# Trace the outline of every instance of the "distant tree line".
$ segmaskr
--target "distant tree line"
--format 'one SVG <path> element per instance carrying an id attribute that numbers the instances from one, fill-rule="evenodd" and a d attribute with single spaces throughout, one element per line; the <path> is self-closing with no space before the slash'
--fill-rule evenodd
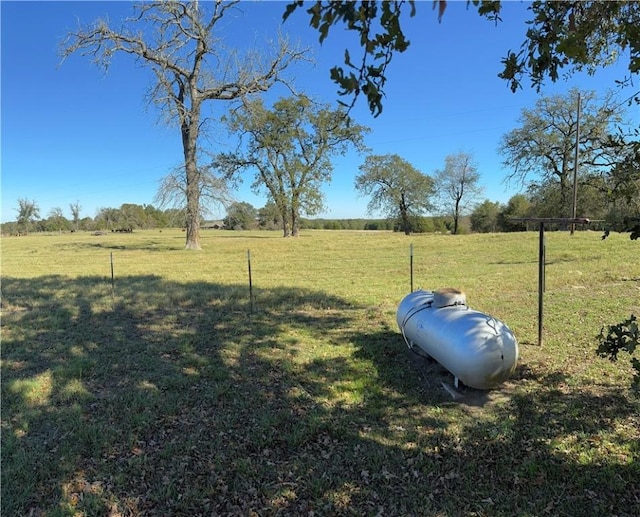
<path id="1" fill-rule="evenodd" d="M 110 231 L 175 227 L 183 227 L 185 219 L 184 210 L 174 209 L 160 210 L 151 205 L 141 205 L 126 203 L 117 208 L 99 208 L 95 217 L 81 216 L 82 207 L 78 201 L 69 205 L 69 219 L 60 207 L 52 208 L 45 218 L 40 218 L 40 209 L 36 201 L 20 199 L 18 204 L 16 221 L 2 223 L 2 234 L 10 234 L 25 235 L 32 232 L 64 232 L 87 231 Z"/>
<path id="2" fill-rule="evenodd" d="M 532 185 L 526 193 L 513 195 L 506 203 L 495 202 L 488 199 L 476 204 L 471 211 L 457 218 L 452 215 L 440 215 L 430 216 L 411 214 L 406 219 L 400 215 L 380 218 L 300 218 L 299 229 L 330 230 L 380 230 L 416 233 L 482 233 L 536 230 L 537 226 L 513 220 L 531 217 L 554 217 L 560 212 L 561 201 L 554 184 Z M 2 224 L 2 234 L 7 235 L 23 235 L 33 232 L 115 231 L 129 231 L 145 229 L 185 227 L 185 211 L 174 208 L 162 210 L 151 205 L 123 204 L 118 208 L 100 208 L 95 217 L 81 216 L 82 206 L 77 202 L 70 205 L 69 217 L 58 207 L 51 209 L 47 216 L 41 219 L 38 204 L 34 201 L 19 199 L 16 220 Z M 640 199 L 610 198 L 600 185 L 590 182 L 584 182 L 578 186 L 579 214 L 601 222 L 590 225 L 590 229 L 612 229 L 621 220 L 630 220 L 637 215 Z M 280 212 L 272 201 L 257 209 L 247 202 L 234 202 L 228 206 L 226 215 L 222 221 L 202 221 L 203 228 L 219 227 L 228 230 L 281 230 L 282 224 Z"/>

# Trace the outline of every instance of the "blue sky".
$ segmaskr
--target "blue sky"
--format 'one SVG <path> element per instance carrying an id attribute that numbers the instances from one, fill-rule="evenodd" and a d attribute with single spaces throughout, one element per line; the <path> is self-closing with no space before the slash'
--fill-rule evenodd
<path id="1" fill-rule="evenodd" d="M 151 82 L 150 74 L 126 56 L 117 56 L 106 75 L 79 54 L 60 64 L 57 47 L 69 30 L 106 16 L 115 24 L 133 12 L 131 2 L 1 2 L 1 143 L 2 221 L 15 220 L 19 197 L 36 201 L 44 218 L 57 206 L 70 218 L 69 203 L 80 202 L 83 216 L 94 216 L 100 207 L 119 207 L 122 203 L 153 204 L 159 180 L 178 164 L 182 156 L 179 129 L 160 124 L 158 113 L 144 99 Z M 472 154 L 479 168 L 485 198 L 504 203 L 521 188 L 503 183 L 509 169 L 503 169 L 497 150 L 501 137 L 516 127 L 522 108 L 531 108 L 540 94 L 566 93 L 572 87 L 603 92 L 616 87 L 614 81 L 624 75 L 625 62 L 598 72 L 595 76 L 575 75 L 564 81 L 547 84 L 539 94 L 528 87 L 513 94 L 505 82 L 497 77 L 501 60 L 509 49 L 517 50 L 525 37 L 528 2 L 505 2 L 501 22 L 496 26 L 465 7 L 467 2 L 450 2 L 441 24 L 429 2 L 419 2 L 417 17 L 405 20 L 405 32 L 412 44 L 406 53 L 395 56 L 390 66 L 383 114 L 373 119 L 363 99 L 359 101 L 351 116 L 372 129 L 365 142 L 374 154 L 397 153 L 427 175 L 444 166 L 445 157 L 461 150 Z M 331 104 L 337 100 L 337 88 L 329 78 L 329 67 L 342 63 L 345 46 L 354 48 L 354 36 L 336 26 L 321 47 L 316 32 L 308 27 L 308 16 L 299 10 L 280 29 L 294 41 L 312 49 L 316 64 L 302 64 L 289 72 L 297 88 Z M 223 36 L 228 46 L 262 45 L 265 40 L 275 37 L 286 2 L 243 2 L 233 18 L 226 20 Z M 352 153 L 334 160 L 333 182 L 324 188 L 327 210 L 319 216 L 335 218 L 367 217 L 367 198 L 360 198 L 352 185 L 365 157 Z M 213 132 L 207 144 L 213 152 L 234 147 L 236 138 L 221 130 Z M 251 173 L 234 196 L 259 208 L 267 199 L 250 193 Z M 210 117 L 219 118 L 229 106 L 217 101 L 211 105 Z M 269 93 L 272 100 L 286 92 L 279 90 Z M 633 90 L 619 92 L 620 100 L 628 97 Z M 638 111 L 630 115 L 640 124 Z"/>

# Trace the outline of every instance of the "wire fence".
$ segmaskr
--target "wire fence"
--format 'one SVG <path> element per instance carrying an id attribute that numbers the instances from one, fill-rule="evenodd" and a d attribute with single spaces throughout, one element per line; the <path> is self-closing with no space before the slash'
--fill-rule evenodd
<path id="1" fill-rule="evenodd" d="M 385 311 L 392 312 L 405 295 L 417 289 L 457 288 L 466 293 L 471 306 L 490 313 L 511 313 L 515 304 L 527 310 L 528 318 L 535 322 L 535 302 L 538 291 L 538 256 L 536 235 L 522 235 L 517 242 L 503 236 L 489 237 L 470 247 L 465 240 L 450 238 L 419 238 L 412 242 L 407 239 L 376 239 L 372 248 L 369 237 L 352 236 L 353 241 L 335 241 L 329 238 L 318 247 L 318 239 L 290 241 L 281 246 L 278 239 L 264 240 L 263 236 L 245 237 L 210 238 L 204 252 L 186 252 L 174 241 L 150 234 L 142 241 L 75 241 L 49 240 L 56 252 L 25 247 L 3 250 L 3 275 L 58 278 L 61 286 L 67 278 L 89 278 L 109 295 L 110 305 L 134 303 L 130 300 L 143 295 L 154 298 L 154 307 L 178 308 L 195 306 L 189 297 L 208 304 L 207 298 L 230 299 L 252 313 L 278 303 L 283 307 L 292 307 L 314 300 L 328 305 L 349 303 L 362 307 L 384 307 Z M 570 252 L 575 240 L 571 246 L 554 247 L 547 258 L 552 266 L 546 278 L 547 296 L 584 297 L 598 289 L 606 289 L 607 276 L 617 278 L 610 259 L 602 250 Z M 623 275 L 639 276 L 624 265 Z M 25 274 L 10 274 L 22 269 Z M 581 271 L 586 264 L 592 269 Z"/>
<path id="2" fill-rule="evenodd" d="M 186 257 L 181 260 L 154 260 L 153 255 L 140 261 L 140 254 L 123 251 L 109 252 L 107 278 L 114 300 L 119 292 L 119 286 L 134 277 L 157 276 L 173 281 L 234 288 L 236 293 L 244 291 L 252 313 L 259 307 L 261 293 L 275 289 L 290 289 L 292 293 L 296 290 L 300 292 L 312 292 L 351 299 L 355 302 L 370 303 L 382 294 L 397 299 L 414 289 L 416 284 L 413 245 L 409 248 L 371 257 L 365 256 L 335 259 L 328 256 L 320 257 L 315 253 L 308 255 L 301 253 L 284 256 L 270 256 L 247 249 L 241 254 L 237 253 L 232 258 L 228 254 L 212 263 L 210 254 L 204 261 L 202 257 Z"/>

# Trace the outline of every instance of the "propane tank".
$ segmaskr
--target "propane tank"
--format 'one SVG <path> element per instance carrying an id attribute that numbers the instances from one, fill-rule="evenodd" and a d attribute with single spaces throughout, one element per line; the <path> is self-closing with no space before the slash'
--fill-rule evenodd
<path id="1" fill-rule="evenodd" d="M 411 348 L 418 347 L 454 375 L 457 387 L 458 380 L 470 387 L 480 389 L 492 389 L 507 379 L 515 372 L 518 356 L 518 345 L 512 331 L 501 321 L 481 312 L 468 308 L 465 294 L 456 289 L 447 288 L 437 291 L 418 290 L 409 294 L 400 302 L 397 312 L 397 322 L 407 345 Z"/>

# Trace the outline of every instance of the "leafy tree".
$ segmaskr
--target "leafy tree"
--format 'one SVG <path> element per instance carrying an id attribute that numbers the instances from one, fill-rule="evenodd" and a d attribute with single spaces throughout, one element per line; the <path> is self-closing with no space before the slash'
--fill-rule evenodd
<path id="1" fill-rule="evenodd" d="M 436 189 L 440 203 L 445 212 L 451 215 L 453 222 L 452 234 L 457 234 L 459 229 L 461 215 L 476 202 L 483 190 L 479 185 L 480 175 L 471 153 L 459 152 L 454 155 L 448 155 L 445 159 L 445 165 L 444 169 L 436 171 L 434 178 Z"/>
<path id="2" fill-rule="evenodd" d="M 629 319 L 623 321 L 617 324 L 608 326 L 606 332 L 603 326 L 598 337 L 600 343 L 596 351 L 599 356 L 608 358 L 613 362 L 617 361 L 620 352 L 627 352 L 631 357 L 631 364 L 635 372 L 633 377 L 632 388 L 640 395 L 640 360 L 634 356 L 636 350 L 640 350 L 640 327 L 636 316 L 632 314 Z"/>
<path id="3" fill-rule="evenodd" d="M 568 210 L 565 206 L 563 211 L 563 201 L 561 197 L 561 192 L 553 181 L 547 181 L 540 183 L 533 183 L 529 185 L 527 191 L 530 202 L 530 215 L 537 217 L 558 217 L 564 214 L 565 218 L 569 216 Z"/>
<path id="4" fill-rule="evenodd" d="M 47 231 L 59 231 L 57 232 L 70 229 L 70 222 L 64 217 L 62 209 L 58 207 L 55 207 L 50 210 L 47 220 L 43 222 L 44 229 Z"/>
<path id="5" fill-rule="evenodd" d="M 261 100 L 246 101 L 242 108 L 231 113 L 225 120 L 230 130 L 241 134 L 241 145 L 236 153 L 219 154 L 215 163 L 229 175 L 245 169 L 255 169 L 255 180 L 252 187 L 255 192 L 265 191 L 280 212 L 284 237 L 298 236 L 300 215 L 316 215 L 323 207 L 322 185 L 330 181 L 333 169 L 331 158 L 336 155 L 344 155 L 351 146 L 360 151 L 364 150 L 363 135 L 368 129 L 351 121 L 341 109 L 335 110 L 326 105 L 318 105 L 305 97 L 280 98 L 270 111 Z"/>
<path id="6" fill-rule="evenodd" d="M 18 208 L 15 210 L 18 212 L 17 221 L 18 226 L 23 233 L 28 234 L 32 224 L 40 217 L 39 208 L 35 201 L 31 201 L 25 198 L 18 199 Z"/>
<path id="7" fill-rule="evenodd" d="M 569 66 L 569 72 L 585 70 L 592 74 L 597 68 L 613 64 L 629 51 L 628 71 L 631 75 L 640 72 L 640 33 L 637 28 L 640 18 L 640 3 L 633 1 L 602 2 L 598 1 L 574 2 L 550 2 L 535 0 L 529 8 L 533 15 L 523 43 L 519 52 L 510 51 L 503 61 L 504 69 L 500 77 L 509 81 L 512 91 L 520 89 L 522 76 L 529 77 L 533 86 L 539 89 L 546 77 L 555 82 L 560 76 L 560 70 Z"/>
<path id="8" fill-rule="evenodd" d="M 562 211 L 563 201 L 557 185 L 554 181 L 550 180 L 542 183 L 530 185 L 528 190 L 529 214 L 538 217 L 557 217 Z M 591 219 L 603 219 L 607 216 L 608 204 L 606 196 L 593 183 L 579 181 L 577 188 L 577 196 L 579 208 L 577 215 L 587 217 Z"/>
<path id="9" fill-rule="evenodd" d="M 83 218 L 79 221 L 79 229 L 86 231 L 91 231 L 96 229 L 96 225 L 94 219 L 88 216 Z"/>
<path id="10" fill-rule="evenodd" d="M 415 215 L 410 218 L 411 231 L 414 233 L 432 233 L 435 231 L 435 227 L 433 218 L 422 216 Z M 398 220 L 394 228 L 393 227 L 394 231 L 403 231 L 400 220 Z"/>
<path id="11" fill-rule="evenodd" d="M 475 207 L 470 217 L 472 231 L 483 233 L 490 233 L 498 231 L 499 225 L 499 217 L 502 207 L 499 202 L 492 202 L 488 199 Z"/>
<path id="12" fill-rule="evenodd" d="M 355 179 L 355 189 L 365 196 L 372 196 L 367 208 L 370 213 L 380 210 L 389 216 L 400 220 L 400 228 L 407 236 L 413 231 L 412 218 L 423 214 L 433 208 L 430 198 L 435 192 L 433 179 L 418 170 L 408 162 L 395 154 L 386 155 L 370 155 L 359 168 L 361 172 Z"/>
<path id="13" fill-rule="evenodd" d="M 331 79 L 340 86 L 339 95 L 353 94 L 352 107 L 361 92 L 366 95 L 371 112 L 377 115 L 381 113 L 383 90 L 386 80 L 385 75 L 386 67 L 391 61 L 394 52 L 403 52 L 408 48 L 409 44 L 400 27 L 400 18 L 405 2 L 335 2 L 325 2 L 317 1 L 307 11 L 311 16 L 310 25 L 320 31 L 320 42 L 322 43 L 329 33 L 331 26 L 341 21 L 345 23 L 348 29 L 358 32 L 363 50 L 360 59 L 354 64 L 349 53 L 346 49 L 344 61 L 348 74 L 341 66 L 336 66 L 331 69 Z M 285 21 L 297 7 L 303 6 L 304 2 L 300 0 L 289 4 L 283 17 Z M 375 32 L 374 22 L 378 17 L 384 33 Z M 415 4 L 411 2 L 411 17 L 415 12 Z M 344 106 L 349 106 L 348 103 L 340 102 Z"/>
<path id="14" fill-rule="evenodd" d="M 147 227 L 147 218 L 143 206 L 129 203 L 121 204 L 118 214 L 117 223 L 120 229 L 141 229 Z"/>
<path id="15" fill-rule="evenodd" d="M 96 215 L 95 220 L 96 227 L 101 230 L 110 230 L 114 229 L 117 224 L 120 217 L 119 210 L 114 208 L 99 208 Z"/>
<path id="16" fill-rule="evenodd" d="M 503 165 L 511 170 L 508 181 L 516 180 L 524 186 L 531 176 L 538 176 L 545 188 L 553 181 L 557 185 L 559 196 L 556 217 L 570 217 L 572 212 L 572 190 L 575 165 L 575 150 L 578 109 L 578 95 L 581 97 L 578 176 L 583 179 L 615 165 L 620 150 L 612 146 L 610 134 L 614 124 L 622 122 L 622 112 L 620 104 L 616 104 L 612 95 L 608 93 L 602 102 L 598 102 L 595 92 L 581 93 L 574 88 L 567 96 L 557 95 L 539 98 L 534 109 L 523 109 L 519 122 L 521 126 L 503 136 L 499 150 L 504 158 Z"/>
<path id="17" fill-rule="evenodd" d="M 640 140 L 636 140 L 630 142 L 620 150 L 621 158 L 612 168 L 609 172 L 606 178 L 607 190 L 611 199 L 616 200 L 620 199 L 634 207 L 636 213 L 640 213 Z M 636 138 L 640 136 L 640 131 L 637 131 Z"/>
<path id="18" fill-rule="evenodd" d="M 594 1 L 578 2 L 549 2 L 536 0 L 528 6 L 531 15 L 520 51 L 508 51 L 502 61 L 503 69 L 499 76 L 508 82 L 513 92 L 522 86 L 522 77 L 530 77 L 532 86 L 539 89 L 547 77 L 555 82 L 560 76 L 560 70 L 565 68 L 567 73 L 585 69 L 589 71 L 615 63 L 629 50 L 629 77 L 621 77 L 620 82 L 629 82 L 632 75 L 640 73 L 640 33 L 637 29 L 640 16 L 640 3 L 633 1 L 603 2 Z M 344 105 L 353 105 L 361 93 L 366 96 L 371 113 L 376 116 L 382 112 L 382 100 L 386 83 L 386 70 L 396 52 L 402 53 L 410 47 L 410 41 L 403 31 L 403 18 L 415 16 L 418 8 L 428 4 L 411 1 L 379 2 L 362 1 L 358 2 L 316 1 L 310 4 L 297 0 L 289 3 L 283 16 L 286 21 L 299 7 L 305 7 L 311 26 L 319 32 L 320 43 L 327 38 L 333 26 L 343 25 L 354 34 L 362 49 L 359 59 L 353 59 L 347 50 L 344 55 L 344 66 L 334 66 L 330 72 L 331 78 L 338 86 L 339 95 L 353 98 Z M 502 2 L 493 0 L 470 0 L 466 3 L 475 7 L 479 15 L 495 23 L 499 23 Z M 442 20 L 448 3 L 443 0 L 433 1 L 433 7 L 438 6 L 438 19 Z"/>
<path id="19" fill-rule="evenodd" d="M 3 235 L 16 235 L 20 233 L 20 229 L 16 221 L 5 222 L 0 224 L 0 233 Z"/>
<path id="20" fill-rule="evenodd" d="M 69 206 L 72 217 L 72 219 L 74 226 L 74 230 L 77 231 L 79 230 L 80 220 L 80 215 L 82 208 L 78 200 L 74 203 L 71 203 Z"/>
<path id="21" fill-rule="evenodd" d="M 512 219 L 531 217 L 531 202 L 527 196 L 523 194 L 516 194 L 510 198 L 505 207 L 500 212 L 498 220 L 500 228 L 504 231 L 525 231 L 527 227 L 526 223 L 522 222 L 514 221 Z"/>
<path id="22" fill-rule="evenodd" d="M 343 23 L 349 31 L 355 32 L 362 49 L 359 58 L 353 59 L 347 49 L 344 54 L 344 66 L 334 66 L 330 72 L 331 79 L 339 86 L 339 95 L 353 97 L 351 102 L 340 102 L 345 106 L 352 107 L 361 93 L 366 96 L 370 111 L 375 116 L 379 115 L 383 110 L 382 99 L 386 82 L 386 70 L 395 52 L 401 53 L 407 50 L 410 44 L 402 29 L 402 15 L 408 13 L 412 18 L 416 12 L 416 2 L 403 0 L 395 2 L 356 1 L 322 1 L 318 0 L 305 10 L 310 16 L 310 25 L 320 32 L 319 39 L 321 43 L 326 39 L 332 26 Z M 478 6 L 480 14 L 497 20 L 501 2 L 481 2 L 474 0 L 473 4 Z M 303 0 L 296 0 L 288 5 L 283 16 L 284 21 L 299 7 L 308 6 Z M 444 13 L 446 2 L 439 0 L 439 18 Z"/>
<path id="23" fill-rule="evenodd" d="M 259 209 L 257 214 L 259 227 L 266 230 L 274 230 L 280 228 L 283 226 L 281 214 L 276 205 L 273 201 L 268 201 L 265 206 Z"/>
<path id="24" fill-rule="evenodd" d="M 607 216 L 607 228 L 610 230 L 630 232 L 631 238 L 640 233 L 640 141 L 633 141 L 620 150 L 619 160 L 612 168 L 600 176 L 593 176 L 587 181 L 605 196 L 609 204 L 609 208 Z M 618 141 L 617 137 L 614 141 Z"/>
<path id="25" fill-rule="evenodd" d="M 203 176 L 198 161 L 201 131 L 205 120 L 204 107 L 210 101 L 230 101 L 242 99 L 249 95 L 266 91 L 275 83 L 283 80 L 282 73 L 293 62 L 303 57 L 305 52 L 293 49 L 283 40 L 270 58 L 250 53 L 240 57 L 224 47 L 214 32 L 227 11 L 239 2 L 196 2 L 156 1 L 136 5 L 137 15 L 126 20 L 120 29 L 114 29 L 104 20 L 99 20 L 91 26 L 70 33 L 63 45 L 62 52 L 63 59 L 78 51 L 106 70 L 115 54 L 128 54 L 153 72 L 156 80 L 149 96 L 159 108 L 167 121 L 179 125 L 183 148 L 184 160 L 183 190 L 185 195 L 186 225 L 186 249 L 200 249 L 199 231 L 201 214 L 200 198 Z"/>
<path id="26" fill-rule="evenodd" d="M 144 205 L 143 209 L 145 221 L 145 228 L 163 228 L 168 226 L 168 219 L 166 214 L 162 211 L 156 208 L 152 205 Z"/>
<path id="27" fill-rule="evenodd" d="M 254 229 L 257 225 L 257 211 L 249 202 L 237 202 L 230 205 L 227 210 L 227 215 L 224 221 L 225 226 L 227 229 L 238 230 L 245 230 Z"/>
<path id="28" fill-rule="evenodd" d="M 608 191 L 605 187 L 606 181 L 600 177 L 593 177 L 595 178 L 579 180 L 577 186 L 578 216 L 584 216 L 594 220 L 603 220 L 608 217 L 612 203 L 612 199 L 608 196 Z M 593 229 L 593 224 L 589 227 Z"/>
<path id="29" fill-rule="evenodd" d="M 323 229 L 328 230 L 339 230 L 343 229 L 341 224 L 340 221 L 336 220 L 326 220 L 323 225 Z"/>

